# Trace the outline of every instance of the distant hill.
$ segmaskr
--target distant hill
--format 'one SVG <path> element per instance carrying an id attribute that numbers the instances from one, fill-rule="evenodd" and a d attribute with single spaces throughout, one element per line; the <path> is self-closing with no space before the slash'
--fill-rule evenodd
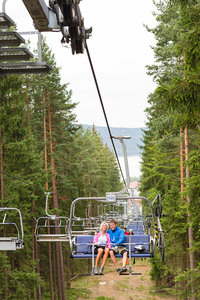
<path id="1" fill-rule="evenodd" d="M 127 148 L 127 152 L 128 156 L 139 155 L 141 152 L 138 146 L 142 146 L 143 145 L 142 138 L 142 130 L 146 129 L 148 128 L 124 128 L 110 127 L 111 134 L 114 136 L 120 136 L 118 135 L 125 136 L 129 136 L 132 138 L 128 140 L 124 140 Z M 96 131 L 99 133 L 105 144 L 106 142 L 108 146 L 113 152 L 113 147 L 110 138 L 107 127 L 95 126 Z M 121 143 L 117 140 L 114 139 L 114 142 L 115 146 L 118 156 L 123 156 L 123 153 Z M 83 125 L 82 123 L 83 128 L 85 129 L 90 128 L 91 130 L 92 126 L 93 125 Z"/>

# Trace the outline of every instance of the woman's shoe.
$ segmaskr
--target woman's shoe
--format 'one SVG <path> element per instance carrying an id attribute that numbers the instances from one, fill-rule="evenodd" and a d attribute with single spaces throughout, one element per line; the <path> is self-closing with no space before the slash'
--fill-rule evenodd
<path id="1" fill-rule="evenodd" d="M 98 275 L 98 267 L 94 267 L 94 275 Z"/>
<path id="2" fill-rule="evenodd" d="M 104 267 L 102 265 L 100 268 L 100 273 L 99 271 L 100 275 L 104 275 L 103 274 Z"/>

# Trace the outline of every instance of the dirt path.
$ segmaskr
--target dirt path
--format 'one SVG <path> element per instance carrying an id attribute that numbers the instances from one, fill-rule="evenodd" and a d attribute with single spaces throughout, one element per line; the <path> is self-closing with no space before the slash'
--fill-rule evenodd
<path id="1" fill-rule="evenodd" d="M 155 291 L 155 287 L 151 280 L 149 275 L 150 269 L 150 265 L 149 261 L 144 261 L 138 260 L 132 269 L 132 273 L 141 273 L 141 275 L 127 275 L 121 276 L 117 273 L 115 268 L 110 261 L 107 262 L 103 276 L 83 276 L 78 279 L 82 281 L 82 288 L 83 286 L 92 292 L 88 295 L 88 299 L 93 300 L 101 296 L 104 296 L 106 300 L 141 300 L 147 300 L 152 299 L 157 300 L 162 299 L 175 300 L 175 297 L 169 295 L 162 291 L 160 294 Z M 78 300 L 82 300 L 86 298 L 79 297 Z"/>

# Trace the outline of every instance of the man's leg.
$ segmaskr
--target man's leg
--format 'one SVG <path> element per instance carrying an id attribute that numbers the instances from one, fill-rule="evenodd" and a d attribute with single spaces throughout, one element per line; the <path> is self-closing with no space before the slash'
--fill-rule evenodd
<path id="1" fill-rule="evenodd" d="M 123 254 L 123 256 L 122 261 L 123 265 L 119 272 L 119 274 L 123 274 L 122 273 L 127 271 L 126 265 L 128 252 L 126 250 Z"/>
<path id="2" fill-rule="evenodd" d="M 123 253 L 123 257 L 122 261 L 123 267 L 126 266 L 127 258 L 128 252 L 127 251 Z"/>
<path id="3" fill-rule="evenodd" d="M 115 256 L 114 251 L 110 250 L 110 257 L 116 268 L 119 269 L 119 268 L 116 257 Z"/>

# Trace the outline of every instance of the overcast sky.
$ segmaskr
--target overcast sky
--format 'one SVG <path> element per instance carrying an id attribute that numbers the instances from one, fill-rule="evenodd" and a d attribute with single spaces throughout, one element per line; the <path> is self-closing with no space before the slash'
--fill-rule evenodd
<path id="1" fill-rule="evenodd" d="M 154 54 L 150 46 L 155 44 L 154 38 L 152 34 L 147 32 L 143 24 L 146 24 L 153 28 L 157 23 L 151 13 L 156 10 L 152 0 L 127 0 L 123 1 L 119 0 L 82 0 L 79 5 L 84 22 L 86 28 L 93 27 L 93 34 L 87 42 L 106 112 L 110 127 L 144 127 L 146 118 L 144 111 L 148 105 L 147 100 L 148 95 L 154 90 L 156 86 L 151 77 L 147 76 L 145 65 L 154 63 Z M 72 102 L 80 102 L 74 112 L 79 123 L 100 126 L 106 126 L 105 120 L 100 103 L 93 78 L 86 52 L 84 54 L 72 55 L 70 48 L 63 47 L 60 41 L 62 37 L 61 33 L 50 32 L 45 34 L 48 44 L 55 56 L 57 66 L 62 68 L 61 73 L 62 83 L 69 83 L 69 88 L 73 90 Z M 19 31 L 26 31 L 35 30 L 32 20 L 21 0 L 7 0 L 6 7 L 6 12 L 16 23 Z M 26 40 L 30 39 L 34 48 L 37 46 L 37 35 L 23 36 Z"/>

